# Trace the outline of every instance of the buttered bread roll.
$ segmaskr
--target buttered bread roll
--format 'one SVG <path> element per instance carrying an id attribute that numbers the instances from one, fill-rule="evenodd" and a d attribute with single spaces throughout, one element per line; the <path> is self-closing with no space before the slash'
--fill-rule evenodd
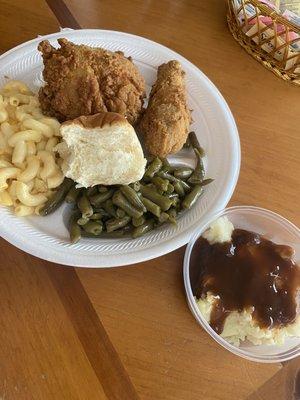
<path id="1" fill-rule="evenodd" d="M 141 146 L 134 129 L 123 116 L 116 113 L 108 112 L 104 112 L 89 116 L 82 116 L 71 121 L 68 121 L 62 124 L 60 130 L 63 141 L 57 145 L 56 149 L 64 160 L 62 167 L 63 173 L 68 177 L 75 181 L 81 187 L 89 187 L 100 184 L 106 185 L 127 184 L 140 180 L 144 174 L 146 162 Z"/>

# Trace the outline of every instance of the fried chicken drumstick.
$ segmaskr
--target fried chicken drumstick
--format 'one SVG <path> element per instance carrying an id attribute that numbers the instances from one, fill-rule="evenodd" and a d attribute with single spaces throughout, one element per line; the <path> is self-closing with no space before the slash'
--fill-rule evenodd
<path id="1" fill-rule="evenodd" d="M 148 106 L 144 113 L 139 126 L 140 130 L 143 135 L 146 148 L 150 154 L 161 157 L 165 157 L 169 154 L 178 152 L 186 141 L 191 120 L 191 114 L 187 106 L 184 78 L 184 73 L 178 61 L 171 61 L 158 67 L 157 79 L 151 90 Z"/>
<path id="2" fill-rule="evenodd" d="M 38 47 L 42 54 L 44 65 L 43 75 L 46 85 L 40 89 L 39 96 L 42 109 L 46 114 L 57 117 L 61 121 L 73 119 L 82 115 L 89 115 L 104 111 L 116 112 L 126 117 L 130 123 L 134 124 L 140 115 L 145 95 L 145 81 L 134 64 L 120 52 L 113 52 L 100 48 L 93 48 L 83 45 L 76 45 L 65 39 L 57 39 L 61 47 L 56 49 L 47 41 L 42 41 Z"/>

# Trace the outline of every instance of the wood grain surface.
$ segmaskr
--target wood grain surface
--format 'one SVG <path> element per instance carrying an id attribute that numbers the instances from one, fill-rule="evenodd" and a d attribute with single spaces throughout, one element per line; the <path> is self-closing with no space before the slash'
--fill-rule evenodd
<path id="1" fill-rule="evenodd" d="M 247 400 L 293 400 L 300 398 L 295 379 L 299 374 L 300 363 L 298 359 L 282 364 L 256 364 L 236 357 L 219 347 L 196 323 L 187 307 L 182 280 L 182 265 L 184 248 L 159 258 L 133 266 L 107 270 L 77 269 L 55 265 L 25 254 L 1 239 L 0 246 L 0 400 L 137 400 Z M 159 42 L 182 54 L 201 69 L 219 88 L 232 110 L 238 125 L 242 149 L 242 163 L 239 181 L 230 205 L 249 204 L 270 208 L 300 225 L 299 192 L 300 177 L 299 108 L 300 90 L 280 80 L 256 62 L 235 43 L 226 26 L 224 2 L 217 0 L 154 0 L 64 0 L 27 0 L 0 0 L 0 51 L 4 52 L 13 46 L 42 34 L 58 31 L 59 27 L 112 29 L 137 34 Z"/>

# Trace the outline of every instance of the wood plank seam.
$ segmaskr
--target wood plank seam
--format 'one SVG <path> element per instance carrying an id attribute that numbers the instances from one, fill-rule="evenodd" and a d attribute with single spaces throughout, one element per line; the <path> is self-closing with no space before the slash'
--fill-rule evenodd
<path id="1" fill-rule="evenodd" d="M 57 267 L 53 265 L 46 265 L 47 272 L 58 294 L 82 345 L 87 356 L 103 389 L 108 400 L 138 400 L 140 399 L 120 359 L 118 354 L 110 340 L 82 284 L 73 268 Z"/>
<path id="2" fill-rule="evenodd" d="M 81 29 L 80 25 L 67 6 L 64 2 L 63 0 L 46 0 L 46 2 L 49 7 L 57 19 L 61 27 L 64 28 Z"/>

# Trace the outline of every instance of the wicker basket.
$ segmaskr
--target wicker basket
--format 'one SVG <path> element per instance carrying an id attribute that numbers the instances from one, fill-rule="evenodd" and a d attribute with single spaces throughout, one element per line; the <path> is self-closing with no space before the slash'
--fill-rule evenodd
<path id="1" fill-rule="evenodd" d="M 269 69 L 282 78 L 295 84 L 300 86 L 300 27 L 290 22 L 274 10 L 257 0 L 227 0 L 229 8 L 227 18 L 230 31 L 234 37 L 247 52 Z"/>

